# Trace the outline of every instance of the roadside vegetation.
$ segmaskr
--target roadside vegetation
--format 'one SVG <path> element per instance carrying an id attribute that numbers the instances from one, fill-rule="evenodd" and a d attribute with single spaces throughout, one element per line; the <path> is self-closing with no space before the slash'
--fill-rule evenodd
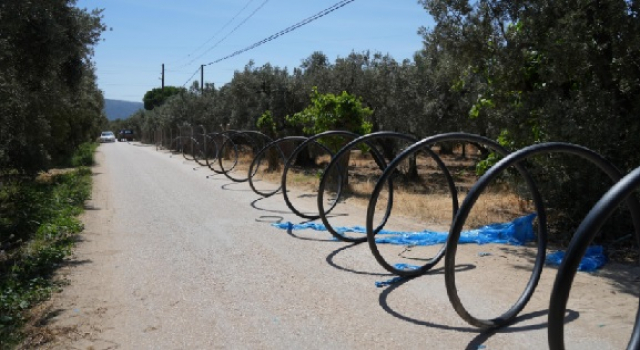
<path id="1" fill-rule="evenodd" d="M 109 120 L 103 115 L 104 100 L 102 92 L 98 87 L 94 64 L 91 60 L 93 55 L 93 46 L 99 42 L 101 33 L 107 28 L 101 23 L 101 10 L 90 11 L 77 8 L 74 0 L 36 1 L 5 0 L 0 3 L 0 93 L 0 175 L 15 173 L 33 175 L 68 161 L 77 148 L 82 144 L 96 139 Z"/>
<path id="2" fill-rule="evenodd" d="M 32 1 L 6 0 L 0 3 L 0 105 L 0 349 L 12 348 L 21 341 L 30 308 L 47 298 L 59 288 L 59 284 L 51 279 L 53 273 L 71 251 L 75 235 L 83 229 L 77 217 L 91 192 L 91 172 L 88 167 L 92 165 L 96 139 L 108 122 L 103 113 L 104 99 L 98 87 L 92 58 L 94 45 L 98 43 L 102 32 L 107 29 L 102 22 L 101 10 L 78 9 L 74 0 Z"/>
<path id="3" fill-rule="evenodd" d="M 23 338 L 22 327 L 28 320 L 29 309 L 38 303 L 47 299 L 58 290 L 63 281 L 57 281 L 52 278 L 54 272 L 71 252 L 76 234 L 82 231 L 83 226 L 77 216 L 83 211 L 83 203 L 91 196 L 91 170 L 87 166 L 93 164 L 93 153 L 97 144 L 85 144 L 73 158 L 73 163 L 80 166 L 76 168 L 52 169 L 51 173 L 42 173 L 34 179 L 28 178 L 4 179 L 0 188 L 0 229 L 2 233 L 0 244 L 0 349 L 11 348 Z"/>

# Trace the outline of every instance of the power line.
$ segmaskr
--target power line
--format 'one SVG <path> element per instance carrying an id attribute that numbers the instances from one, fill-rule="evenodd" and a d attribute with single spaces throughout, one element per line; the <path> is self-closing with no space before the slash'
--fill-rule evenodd
<path id="1" fill-rule="evenodd" d="M 174 62 L 175 63 L 179 62 L 190 57 L 201 49 L 220 34 L 224 29 L 228 26 L 255 0 L 249 0 L 231 19 L 227 22 L 212 36 L 208 39 L 201 45 L 195 49 L 185 57 L 181 58 Z M 191 61 L 177 68 L 178 69 L 191 64 Z"/>
<path id="2" fill-rule="evenodd" d="M 328 8 L 321 11 L 312 16 L 309 17 L 276 33 L 245 48 L 237 51 L 229 55 L 203 65 L 204 66 L 212 65 L 236 56 L 253 49 L 256 48 L 281 36 L 295 30 L 316 20 L 327 15 L 332 12 L 345 6 L 356 0 L 342 0 Z M 185 83 L 183 87 L 187 85 L 199 71 L 197 69 L 190 78 Z"/>
<path id="3" fill-rule="evenodd" d="M 356 0 L 343 0 L 330 7 L 287 28 L 251 45 L 243 49 L 236 51 L 231 54 L 214 61 L 204 64 L 207 66 L 215 64 L 225 60 L 236 56 L 253 49 L 256 48 L 281 36 L 295 30 L 320 18 L 334 11 L 347 5 Z"/>
<path id="4" fill-rule="evenodd" d="M 257 8 L 231 31 L 225 36 L 217 42 L 211 47 L 205 51 L 200 55 L 192 60 L 187 64 L 191 64 L 196 60 L 200 58 L 215 48 L 221 43 L 224 41 L 240 27 L 244 24 L 251 18 L 261 9 L 264 7 L 269 0 L 266 0 Z"/>
<path id="5" fill-rule="evenodd" d="M 199 66 L 197 70 L 196 68 L 196 70 L 191 76 L 182 86 L 182 87 L 186 87 L 186 86 L 196 75 L 200 70 L 201 69 Z"/>

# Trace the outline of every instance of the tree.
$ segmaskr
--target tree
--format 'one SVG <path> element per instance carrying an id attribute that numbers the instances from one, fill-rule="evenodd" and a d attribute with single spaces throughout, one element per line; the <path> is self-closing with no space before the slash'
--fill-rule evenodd
<path id="1" fill-rule="evenodd" d="M 93 139 L 97 136 L 96 129 L 104 120 L 102 113 L 103 96 L 100 90 L 96 88 L 94 70 L 91 63 L 92 49 L 106 28 L 101 22 L 102 16 L 100 10 L 89 11 L 76 8 L 74 0 L 32 1 L 4 0 L 0 4 L 0 105 L 0 173 L 9 170 L 33 174 L 69 157 L 79 144 Z"/>
<path id="2" fill-rule="evenodd" d="M 517 148 L 539 142 L 563 141 L 582 145 L 601 153 L 625 172 L 640 164 L 640 138 L 636 137 L 640 129 L 640 101 L 637 97 L 640 93 L 640 15 L 637 1 L 609 0 L 581 1 L 524 0 L 520 1 L 494 0 L 483 1 L 453 0 L 419 0 L 437 23 L 431 30 L 421 29 L 427 55 L 435 64 L 436 72 L 447 72 L 448 90 L 463 93 L 469 123 L 481 133 Z M 565 218 L 581 218 L 601 194 L 605 182 L 598 173 L 573 158 L 564 158 L 562 166 L 554 167 L 548 159 L 537 159 L 536 166 L 545 177 L 539 184 L 554 200 L 549 204 L 554 212 Z"/>
<path id="3" fill-rule="evenodd" d="M 372 114 L 372 110 L 362 105 L 362 101 L 358 98 L 344 91 L 339 96 L 332 93 L 320 94 L 315 86 L 311 95 L 311 104 L 302 111 L 286 118 L 289 123 L 302 125 L 304 133 L 311 134 L 315 134 L 330 130 L 345 130 L 360 134 L 365 134 L 371 132 L 371 123 L 366 119 Z"/>
<path id="4" fill-rule="evenodd" d="M 276 139 L 276 131 L 277 133 L 276 125 L 271 112 L 268 110 L 261 115 L 256 124 L 259 131 L 266 135 L 270 138 L 274 140 Z M 271 147 L 267 152 L 267 158 L 268 166 L 267 171 L 272 172 L 278 170 L 279 166 L 278 159 L 278 154 L 275 148 Z"/>
<path id="5" fill-rule="evenodd" d="M 311 104 L 302 111 L 286 118 L 289 123 L 302 125 L 304 132 L 311 135 L 320 133 L 331 130 L 344 130 L 363 135 L 371 132 L 372 125 L 368 120 L 372 113 L 372 110 L 363 106 L 361 100 L 355 96 L 343 91 L 341 94 L 337 95 L 330 93 L 320 94 L 315 86 L 311 96 Z M 324 140 L 319 140 L 330 148 L 332 152 L 337 152 L 345 143 L 344 139 L 338 137 Z M 341 173 L 343 184 L 348 184 L 347 168 L 349 157 L 347 155 L 341 159 L 341 165 L 339 168 Z"/>
<path id="6" fill-rule="evenodd" d="M 151 90 L 146 92 L 143 98 L 144 106 L 145 110 L 152 110 L 156 107 L 163 105 L 169 97 L 179 94 L 183 94 L 188 91 L 182 87 L 166 86 L 163 88 L 155 88 Z"/>

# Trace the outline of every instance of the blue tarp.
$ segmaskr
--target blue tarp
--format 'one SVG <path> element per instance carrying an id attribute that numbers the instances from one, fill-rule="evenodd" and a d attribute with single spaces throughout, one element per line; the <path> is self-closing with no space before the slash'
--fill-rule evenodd
<path id="1" fill-rule="evenodd" d="M 467 243 L 486 244 L 491 243 L 517 245 L 519 246 L 534 240 L 533 224 L 536 214 L 532 214 L 515 219 L 507 223 L 492 224 L 476 229 L 462 232 L 458 243 Z M 376 237 L 376 243 L 421 246 L 444 244 L 448 236 L 448 232 L 438 232 L 425 230 L 417 232 L 405 232 L 381 230 Z M 601 246 L 591 246 L 587 251 L 579 266 L 579 270 L 590 272 L 597 270 L 605 264 L 607 259 Z M 295 224 L 287 222 L 271 224 L 275 227 L 287 230 L 295 230 L 312 229 L 318 231 L 327 231 L 326 227 L 322 224 L 315 223 Z M 559 266 L 565 253 L 561 250 L 548 255 L 546 261 L 548 265 Z M 351 227 L 338 227 L 333 229 L 339 233 L 357 233 L 366 234 L 366 229 L 360 225 Z"/>
<path id="2" fill-rule="evenodd" d="M 592 272 L 595 271 L 603 266 L 607 262 L 607 258 L 604 254 L 604 250 L 602 246 L 590 246 L 587 250 L 579 265 L 578 271 Z M 553 266 L 559 266 L 562 262 L 565 255 L 565 251 L 557 251 L 547 255 L 546 260 L 546 264 Z"/>
<path id="3" fill-rule="evenodd" d="M 376 287 L 380 288 L 391 285 L 402 281 L 406 278 L 399 276 L 397 276 L 385 281 L 376 281 L 375 284 Z"/>
<path id="4" fill-rule="evenodd" d="M 527 242 L 534 241 L 535 237 L 532 224 L 537 214 L 532 214 L 515 219 L 507 223 L 492 224 L 477 229 L 461 232 L 459 243 L 471 243 L 482 244 L 493 243 L 517 245 L 523 245 Z M 442 244 L 446 242 L 448 234 L 447 232 L 439 232 L 426 230 L 417 232 L 401 232 L 397 231 L 381 230 L 376 237 L 376 242 L 381 243 L 402 245 L 425 246 Z M 294 230 L 311 229 L 319 231 L 326 231 L 326 227 L 322 224 L 315 223 L 295 224 L 288 222 L 273 224 L 274 227 L 289 230 Z M 337 232 L 342 233 L 350 232 L 366 234 L 366 229 L 361 226 L 354 226 L 352 227 L 338 227 L 333 229 Z"/>

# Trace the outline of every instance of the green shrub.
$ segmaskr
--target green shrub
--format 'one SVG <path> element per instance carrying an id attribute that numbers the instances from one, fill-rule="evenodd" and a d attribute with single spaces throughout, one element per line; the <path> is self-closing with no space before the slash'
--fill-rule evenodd
<path id="1" fill-rule="evenodd" d="M 88 143 L 84 143 L 79 146 L 72 157 L 71 164 L 74 167 L 78 167 L 85 166 L 87 167 L 95 165 L 94 153 L 98 145 L 97 143 L 90 142 Z"/>
<path id="2" fill-rule="evenodd" d="M 82 224 L 76 216 L 82 212 L 84 201 L 89 198 L 91 191 L 91 176 L 86 167 L 73 172 L 54 176 L 51 181 L 15 182 L 4 184 L 0 191 L 0 265 L 0 349 L 9 348 L 18 343 L 22 337 L 21 328 L 27 317 L 26 310 L 49 297 L 59 287 L 51 278 L 53 272 L 71 251 L 75 235 L 83 229 Z"/>

